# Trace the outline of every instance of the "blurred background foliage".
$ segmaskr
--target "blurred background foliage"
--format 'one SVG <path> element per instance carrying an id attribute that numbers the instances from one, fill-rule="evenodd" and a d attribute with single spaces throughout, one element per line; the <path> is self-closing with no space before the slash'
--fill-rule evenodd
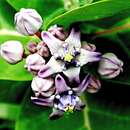
<path id="1" fill-rule="evenodd" d="M 49 121 L 48 116 L 52 109 L 42 107 L 32 104 L 30 97 L 32 93 L 30 86 L 32 77 L 23 67 L 25 61 L 13 66 L 7 64 L 4 60 L 0 58 L 0 130 L 68 130 L 130 130 L 130 85 L 130 16 L 129 18 L 130 10 L 130 0 L 64 0 L 25 0 L 0 0 L 0 44 L 8 40 L 19 40 L 26 46 L 29 41 L 38 40 L 36 37 L 26 37 L 22 36 L 15 31 L 14 22 L 14 14 L 21 8 L 33 8 L 37 10 L 44 19 L 44 25 L 41 29 L 47 29 L 50 25 L 57 24 L 63 25 L 67 30 L 71 24 L 76 23 L 80 28 L 83 34 L 82 36 L 82 40 L 86 40 L 96 45 L 99 51 L 103 53 L 108 52 L 112 52 L 116 54 L 119 58 L 123 60 L 124 64 L 124 72 L 118 77 L 112 80 L 101 79 L 102 84 L 102 88 L 98 93 L 94 94 L 90 94 L 86 93 L 83 98 L 87 105 L 83 112 L 77 112 L 68 116 L 67 115 L 60 119 L 55 121 Z M 70 1 L 70 4 L 66 3 Z"/>

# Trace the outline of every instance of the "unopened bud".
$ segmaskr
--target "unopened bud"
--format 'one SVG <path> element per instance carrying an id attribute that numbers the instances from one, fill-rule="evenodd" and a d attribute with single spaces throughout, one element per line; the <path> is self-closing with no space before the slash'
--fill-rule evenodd
<path id="1" fill-rule="evenodd" d="M 28 45 L 28 49 L 30 53 L 36 53 L 37 51 L 37 44 L 32 42 L 31 41 Z"/>
<path id="2" fill-rule="evenodd" d="M 123 72 L 122 65 L 123 67 L 123 62 L 119 59 L 118 58 L 115 54 L 111 53 L 107 53 L 103 55 L 101 60 L 99 64 L 99 66 L 98 73 L 104 78 L 110 79 L 115 77 L 119 75 L 122 70 Z"/>
<path id="3" fill-rule="evenodd" d="M 21 12 L 16 13 L 15 16 L 15 20 L 16 28 L 18 32 L 24 35 L 34 35 L 40 28 L 42 24 L 42 22 L 43 22 L 41 17 L 36 10 L 32 9 L 25 9 L 23 8 L 19 11 Z"/>
<path id="4" fill-rule="evenodd" d="M 96 51 L 96 46 L 94 44 L 88 43 L 84 41 L 82 44 L 84 45 L 81 47 L 89 51 Z"/>
<path id="5" fill-rule="evenodd" d="M 87 91 L 90 93 L 94 93 L 98 92 L 98 91 L 101 87 L 101 83 L 100 82 L 96 77 L 92 76 L 91 76 L 89 80 L 89 85 L 88 83 Z"/>
<path id="6" fill-rule="evenodd" d="M 49 57 L 49 50 L 47 46 L 44 42 L 40 42 L 37 46 L 37 53 L 43 57 Z"/>
<path id="7" fill-rule="evenodd" d="M 56 25 L 51 26 L 48 30 L 49 32 L 57 38 L 61 40 L 65 40 L 67 36 L 67 33 L 64 31 L 63 27 L 59 27 Z"/>
<path id="8" fill-rule="evenodd" d="M 0 46 L 0 53 L 1 57 L 5 59 L 8 63 L 14 64 L 22 60 L 24 51 L 23 45 L 18 41 L 8 41 L 4 43 Z"/>
<path id="9" fill-rule="evenodd" d="M 29 55 L 26 59 L 26 63 L 24 67 L 29 71 L 36 75 L 41 68 L 41 66 L 42 68 L 44 64 L 45 66 L 45 60 L 43 59 L 44 58 L 40 56 L 40 55 L 36 53 L 34 54 Z"/>
<path id="10" fill-rule="evenodd" d="M 54 85 L 54 80 L 52 78 L 48 78 L 44 79 L 40 78 L 37 76 L 34 78 L 33 79 L 31 85 L 32 89 L 34 92 L 36 97 L 40 96 L 40 95 L 45 97 L 49 97 L 53 95 L 51 94 L 53 94 L 55 90 Z"/>

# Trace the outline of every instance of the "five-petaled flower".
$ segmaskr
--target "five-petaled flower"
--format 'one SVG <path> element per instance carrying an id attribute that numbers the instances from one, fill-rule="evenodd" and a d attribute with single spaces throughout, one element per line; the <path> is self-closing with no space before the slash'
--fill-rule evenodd
<path id="1" fill-rule="evenodd" d="M 92 51 L 89 51 L 82 48 L 81 47 L 80 32 L 76 32 L 73 27 L 70 33 L 70 34 L 66 40 L 64 41 L 62 41 L 56 38 L 50 33 L 46 31 L 43 31 L 42 34 L 42 38 L 43 40 L 47 45 L 51 52 L 52 56 L 49 61 L 46 65 L 42 67 L 38 74 L 39 77 L 44 78 L 45 78 L 55 73 L 62 72 L 68 77 L 70 81 L 73 80 L 75 80 L 79 82 L 79 75 L 81 66 L 82 66 L 90 62 L 95 62 L 100 60 L 101 58 L 101 53 Z"/>
<path id="2" fill-rule="evenodd" d="M 78 84 L 77 87 L 72 88 L 67 85 L 65 79 L 59 74 L 58 74 L 55 79 L 55 86 L 56 90 L 55 94 L 54 94 L 47 98 L 35 97 L 31 97 L 31 98 L 34 103 L 39 105 L 53 107 L 53 111 L 50 116 L 50 119 L 56 119 L 60 117 L 65 113 L 63 112 L 69 112 L 71 113 L 76 110 L 78 111 L 82 110 L 85 106 L 85 104 L 81 101 L 80 96 L 86 89 L 88 85 L 89 81 L 89 75 L 86 75 L 86 76 L 81 83 Z"/>

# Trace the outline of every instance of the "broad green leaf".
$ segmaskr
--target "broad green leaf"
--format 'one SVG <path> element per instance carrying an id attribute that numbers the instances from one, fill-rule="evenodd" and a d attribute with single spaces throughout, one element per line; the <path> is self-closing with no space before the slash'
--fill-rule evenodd
<path id="1" fill-rule="evenodd" d="M 13 23 L 15 10 L 4 0 L 0 0 L 0 29 L 4 28 L 8 29 L 7 28 L 9 29 L 13 29 L 14 21 Z"/>
<path id="2" fill-rule="evenodd" d="M 0 57 L 0 73 L 1 71 L 0 75 L 0 79 L 8 80 L 27 81 L 32 79 L 32 74 L 31 74 L 24 68 L 25 60 L 24 60 L 21 62 L 17 64 L 13 65 L 8 64 L 5 60 Z M 32 37 L 28 37 L 22 36 L 16 33 L 16 32 L 5 30 L 1 30 L 0 33 L 0 44 L 1 44 L 6 41 L 11 40 L 16 40 L 21 41 L 21 44 L 22 42 L 25 48 L 26 48 L 29 41 L 39 41 L 39 39 Z"/>
<path id="3" fill-rule="evenodd" d="M 0 103 L 0 118 L 2 119 L 15 120 L 17 119 L 19 113 L 20 107 L 20 105 L 10 104 Z"/>
<path id="4" fill-rule="evenodd" d="M 37 10 L 43 18 L 44 20 L 44 18 L 49 16 L 56 12 L 57 11 L 63 9 L 63 1 L 61 0 L 26 0 L 26 2 L 22 0 L 6 0 L 8 3 L 18 11 L 22 8 L 33 8 Z"/>
<path id="5" fill-rule="evenodd" d="M 30 88 L 30 81 L 29 83 L 27 82 L 12 81 L 4 80 L 0 80 L 0 103 L 7 103 L 5 104 L 9 103 L 12 104 L 10 103 L 15 104 L 20 104 L 24 95 L 24 94 L 28 88 L 29 86 Z"/>
<path id="6" fill-rule="evenodd" d="M 125 1 L 125 2 L 121 0 L 115 1 L 117 0 L 105 0 L 97 2 L 96 2 L 89 5 L 87 5 L 74 9 L 63 14 L 51 20 L 46 27 L 48 27 L 53 24 L 58 24 L 62 25 L 66 27 L 75 22 L 92 21 L 96 20 L 101 19 L 115 15 L 117 15 L 121 12 L 123 11 L 130 10 L 130 1 L 128 0 Z"/>

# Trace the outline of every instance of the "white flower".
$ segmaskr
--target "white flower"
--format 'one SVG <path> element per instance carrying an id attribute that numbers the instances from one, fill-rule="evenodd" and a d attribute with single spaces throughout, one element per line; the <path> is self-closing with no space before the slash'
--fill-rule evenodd
<path id="1" fill-rule="evenodd" d="M 29 55 L 26 59 L 26 63 L 24 67 L 28 69 L 27 70 L 33 73 L 33 74 L 37 74 L 37 73 L 41 68 L 43 65 L 44 67 L 45 61 L 43 58 L 44 57 L 42 57 L 38 54 L 36 53 L 34 54 Z"/>
<path id="2" fill-rule="evenodd" d="M 14 18 L 15 20 L 16 28 L 18 32 L 24 35 L 34 35 L 40 28 L 42 24 L 42 22 L 43 22 L 41 17 L 36 10 L 32 9 L 25 9 L 23 8 L 20 10 L 21 11 L 15 14 L 15 18 Z"/>
<path id="3" fill-rule="evenodd" d="M 104 54 L 99 64 L 99 66 L 98 73 L 104 78 L 110 79 L 115 77 L 118 76 L 121 71 L 123 71 L 122 66 L 123 66 L 123 62 L 119 59 L 118 58 L 115 54 L 111 53 L 108 53 Z"/>
<path id="4" fill-rule="evenodd" d="M 52 78 L 48 78 L 44 79 L 40 78 L 37 76 L 34 78 L 33 79 L 31 85 L 32 89 L 34 92 L 36 97 L 40 96 L 40 95 L 44 97 L 49 97 L 53 95 L 51 94 L 53 94 L 55 90 L 54 85 L 54 80 Z"/>
<path id="5" fill-rule="evenodd" d="M 47 32 L 42 32 L 42 36 L 43 40 L 47 45 L 51 52 L 52 56 L 47 64 L 39 71 L 38 75 L 43 78 L 46 77 L 47 77 L 55 73 L 62 72 L 70 79 L 68 80 L 74 80 L 78 81 L 79 79 L 80 67 L 88 63 L 88 62 L 92 62 L 99 61 L 101 56 L 102 55 L 98 52 L 94 52 L 86 50 L 81 48 L 80 33 L 81 32 L 77 32 L 73 29 L 72 29 L 70 34 L 66 40 L 64 41 L 62 41 L 54 37 L 51 33 Z"/>
<path id="6" fill-rule="evenodd" d="M 14 64 L 20 61 L 21 59 L 22 61 L 24 50 L 23 46 L 19 41 L 15 41 L 11 40 L 13 41 L 8 41 L 4 43 L 0 46 L 0 53 L 1 57 L 5 59 L 8 63 Z"/>

